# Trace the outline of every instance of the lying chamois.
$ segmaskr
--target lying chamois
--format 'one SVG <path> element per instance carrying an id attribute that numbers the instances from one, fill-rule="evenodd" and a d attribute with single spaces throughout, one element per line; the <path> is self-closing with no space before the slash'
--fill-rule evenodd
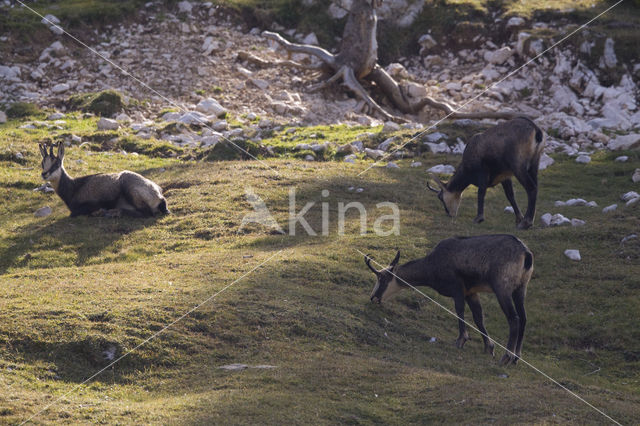
<path id="1" fill-rule="evenodd" d="M 428 188 L 437 193 L 448 215 L 452 217 L 456 217 L 463 189 L 472 184 L 478 186 L 478 200 L 477 215 L 473 223 L 481 223 L 484 219 L 484 199 L 487 188 L 501 183 L 507 198 L 513 207 L 516 218 L 516 224 L 519 229 L 526 229 L 532 226 L 534 220 L 538 183 L 537 177 L 540 158 L 544 145 L 543 133 L 530 119 L 522 117 L 499 124 L 483 133 L 473 136 L 464 150 L 462 161 L 448 183 L 443 183 L 436 176 L 432 176 L 439 186 L 440 190 L 434 188 L 427 182 Z M 528 206 L 524 219 L 516 203 L 511 179 L 512 175 L 516 177 L 526 190 L 528 197 Z"/>
<path id="2" fill-rule="evenodd" d="M 521 354 L 526 318 L 524 303 L 527 285 L 533 272 L 533 255 L 523 242 L 511 235 L 487 235 L 472 237 L 455 237 L 441 241 L 430 254 L 423 258 L 411 261 L 402 265 L 398 265 L 400 251 L 388 267 L 379 271 L 372 267 L 370 256 L 365 256 L 365 264 L 377 275 L 377 282 L 371 294 L 371 301 L 382 302 L 388 300 L 390 296 L 402 289 L 411 286 L 429 286 L 441 294 L 454 299 L 455 308 L 459 321 L 459 336 L 456 342 L 457 347 L 461 349 L 469 338 L 464 321 L 465 299 L 470 308 L 475 323 L 483 335 L 484 351 L 494 356 L 494 344 L 489 338 L 483 323 L 483 314 L 478 292 L 494 292 L 509 324 L 508 352 L 501 358 L 500 365 L 516 363 Z"/>
<path id="3" fill-rule="evenodd" d="M 105 215 L 115 216 L 124 215 L 136 217 L 154 216 L 159 213 L 169 213 L 165 199 L 162 194 L 162 189 L 152 181 L 136 173 L 129 171 L 124 171 L 117 173 L 88 175 L 83 177 L 73 178 L 68 175 L 63 166 L 64 152 L 64 145 L 61 141 L 57 146 L 59 151 L 56 157 L 53 152 L 53 146 L 49 146 L 47 151 L 47 145 L 39 144 L 40 152 L 42 156 L 42 176 L 44 180 L 50 181 L 55 191 L 70 209 L 72 218 L 79 215 Z"/>

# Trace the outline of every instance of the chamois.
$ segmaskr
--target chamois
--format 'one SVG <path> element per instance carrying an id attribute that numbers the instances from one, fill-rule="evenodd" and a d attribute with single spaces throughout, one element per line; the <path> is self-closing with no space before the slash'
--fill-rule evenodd
<path id="1" fill-rule="evenodd" d="M 461 349 L 469 338 L 464 321 L 465 300 L 471 310 L 475 324 L 483 335 L 484 351 L 494 356 L 494 344 L 489 338 L 483 322 L 483 314 L 478 292 L 494 292 L 509 324 L 508 352 L 500 359 L 500 365 L 515 364 L 520 357 L 526 322 L 526 316 L 524 304 L 527 286 L 533 271 L 533 255 L 523 242 L 511 235 L 486 235 L 471 237 L 456 237 L 443 240 L 425 257 L 398 266 L 400 251 L 386 269 L 376 270 L 371 264 L 370 256 L 365 256 L 365 264 L 377 275 L 377 282 L 370 296 L 371 301 L 381 303 L 400 290 L 412 286 L 428 286 L 445 296 L 453 298 L 459 326 L 459 335 L 456 341 L 456 346 Z"/>
<path id="2" fill-rule="evenodd" d="M 538 187 L 537 177 L 540 158 L 544 147 L 543 131 L 528 118 L 521 117 L 497 125 L 480 134 L 473 135 L 464 151 L 462 160 L 449 182 L 443 183 L 435 175 L 431 175 L 439 186 L 440 190 L 433 188 L 427 181 L 427 187 L 438 194 L 447 214 L 454 218 L 457 214 L 462 192 L 468 186 L 472 184 L 478 187 L 477 214 L 474 223 L 484 222 L 484 200 L 487 188 L 501 183 L 506 196 L 515 211 L 517 229 L 527 229 L 533 225 Z M 516 177 L 526 190 L 528 198 L 528 205 L 524 218 L 516 204 L 511 177 Z"/>
<path id="3" fill-rule="evenodd" d="M 40 151 L 42 158 L 42 178 L 51 183 L 56 193 L 65 203 L 71 212 L 72 217 L 80 215 L 103 215 L 118 216 L 122 214 L 127 216 L 140 217 L 154 216 L 159 213 L 169 214 L 166 201 L 162 194 L 162 189 L 154 182 L 136 173 L 129 171 L 124 171 L 116 173 L 90 175 L 77 178 L 69 177 L 63 165 L 65 145 L 61 142 L 57 145 L 57 156 L 53 154 L 53 145 L 39 144 Z"/>

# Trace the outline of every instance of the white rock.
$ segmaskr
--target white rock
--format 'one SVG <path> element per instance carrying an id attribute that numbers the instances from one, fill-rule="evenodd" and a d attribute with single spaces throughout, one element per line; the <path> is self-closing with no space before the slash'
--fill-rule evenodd
<path id="1" fill-rule="evenodd" d="M 50 14 L 46 14 L 40 22 L 46 25 L 49 26 L 53 24 L 60 24 L 60 20 L 55 16 Z"/>
<path id="2" fill-rule="evenodd" d="M 315 161 L 315 157 L 309 154 L 304 157 L 305 162 L 306 161 Z"/>
<path id="3" fill-rule="evenodd" d="M 51 31 L 56 35 L 60 35 L 64 34 L 64 30 L 61 27 L 57 25 L 54 25 L 49 27 L 50 31 Z"/>
<path id="4" fill-rule="evenodd" d="M 514 210 L 512 206 L 507 206 L 504 208 L 504 212 L 507 213 L 509 213 L 514 214 Z"/>
<path id="5" fill-rule="evenodd" d="M 608 213 L 613 211 L 617 209 L 617 204 L 613 204 L 608 206 L 604 208 L 603 208 L 602 212 L 604 213 Z"/>
<path id="6" fill-rule="evenodd" d="M 621 244 L 623 244 L 630 240 L 637 239 L 638 237 L 638 235 L 636 234 L 631 234 L 626 236 L 621 240 Z"/>
<path id="7" fill-rule="evenodd" d="M 118 114 L 115 118 L 116 121 L 126 123 L 131 123 L 132 121 L 132 120 L 126 113 L 122 112 L 123 113 Z"/>
<path id="8" fill-rule="evenodd" d="M 231 364 L 227 365 L 224 365 L 217 368 L 222 369 L 230 371 L 238 371 L 243 370 L 248 368 L 248 365 L 242 364 Z M 188 2 L 183 2 L 186 3 Z"/>
<path id="9" fill-rule="evenodd" d="M 524 19 L 520 17 L 516 16 L 512 17 L 508 20 L 505 28 L 508 29 L 515 27 L 520 27 L 524 25 L 525 24 L 525 20 Z"/>
<path id="10" fill-rule="evenodd" d="M 331 3 L 328 10 L 328 14 L 334 19 L 341 19 L 344 17 L 348 14 L 348 10 L 345 8 L 335 3 Z"/>
<path id="11" fill-rule="evenodd" d="M 355 163 L 356 157 L 356 155 L 354 154 L 350 154 L 344 157 L 344 161 L 350 163 Z"/>
<path id="12" fill-rule="evenodd" d="M 384 156 L 384 152 L 381 150 L 366 148 L 364 148 L 364 153 L 369 157 L 375 160 L 383 156 Z"/>
<path id="13" fill-rule="evenodd" d="M 422 162 L 418 161 L 414 161 L 416 162 L 412 162 L 410 166 L 413 167 L 420 167 L 422 166 Z"/>
<path id="14" fill-rule="evenodd" d="M 489 62 L 493 64 L 500 65 L 506 62 L 513 54 L 512 48 L 506 46 L 494 51 L 489 51 L 485 52 L 484 57 L 485 61 Z"/>
<path id="15" fill-rule="evenodd" d="M 437 143 L 433 143 L 425 142 L 424 145 L 426 145 L 432 153 L 436 154 L 445 153 L 451 153 L 451 150 L 448 145 L 444 142 Z"/>
<path id="16" fill-rule="evenodd" d="M 396 139 L 395 137 L 392 137 L 387 139 L 378 145 L 377 149 L 384 151 L 387 151 L 389 147 Z"/>
<path id="17" fill-rule="evenodd" d="M 451 165 L 447 165 L 439 164 L 428 169 L 427 172 L 441 174 L 452 174 L 455 172 L 455 168 Z"/>
<path id="18" fill-rule="evenodd" d="M 615 162 L 625 162 L 630 158 L 627 156 L 620 156 L 615 158 Z"/>
<path id="19" fill-rule="evenodd" d="M 98 131 L 99 130 L 117 130 L 120 126 L 120 124 L 116 121 L 108 118 L 102 117 L 101 117 L 97 124 Z"/>
<path id="20" fill-rule="evenodd" d="M 550 226 L 560 226 L 567 225 L 571 223 L 571 220 L 559 213 L 553 215 L 550 222 Z"/>
<path id="21" fill-rule="evenodd" d="M 444 134 L 439 132 L 435 132 L 428 135 L 424 138 L 429 142 L 430 142 L 434 143 L 439 141 L 439 140 L 447 137 L 448 136 Z"/>
<path id="22" fill-rule="evenodd" d="M 579 198 L 573 198 L 575 199 L 571 199 L 567 200 L 565 204 L 568 206 L 583 206 L 587 205 L 587 201 L 583 199 Z"/>
<path id="23" fill-rule="evenodd" d="M 397 131 L 401 129 L 400 125 L 396 123 L 391 121 L 386 121 L 388 122 L 385 122 L 381 131 L 382 133 L 391 132 Z"/>
<path id="24" fill-rule="evenodd" d="M 227 113 L 227 110 L 223 107 L 222 107 L 218 101 L 212 98 L 209 98 L 202 100 L 198 103 L 195 110 L 201 112 L 207 115 L 215 115 L 217 118 Z"/>
<path id="25" fill-rule="evenodd" d="M 583 226 L 587 223 L 583 220 L 575 218 L 572 218 L 571 221 L 571 226 L 576 227 L 581 226 Z"/>
<path id="26" fill-rule="evenodd" d="M 211 121 L 207 116 L 198 111 L 188 111 L 180 117 L 177 121 L 185 124 L 192 125 L 203 125 Z"/>
<path id="27" fill-rule="evenodd" d="M 621 198 L 622 201 L 626 202 L 632 199 L 640 197 L 640 196 L 637 192 L 633 191 L 631 191 L 622 195 Z"/>
<path id="28" fill-rule="evenodd" d="M 565 256 L 572 260 L 576 261 L 580 261 L 581 259 L 580 253 L 579 250 L 572 249 L 568 249 L 564 251 Z"/>
<path id="29" fill-rule="evenodd" d="M 50 121 L 55 120 L 59 120 L 65 117 L 64 113 L 56 112 L 49 115 L 48 115 L 46 119 Z"/>
<path id="30" fill-rule="evenodd" d="M 398 165 L 392 162 L 388 162 L 386 166 L 387 168 L 398 169 L 399 167 Z"/>
<path id="31" fill-rule="evenodd" d="M 546 227 L 550 226 L 551 224 L 552 217 L 553 217 L 551 213 L 544 213 L 540 218 L 542 224 Z"/>
<path id="32" fill-rule="evenodd" d="M 4 111 L 0 111 L 0 124 L 5 123 L 6 123 L 7 119 L 6 113 Z"/>
<path id="33" fill-rule="evenodd" d="M 297 150 L 308 150 L 310 149 L 310 145 L 306 143 L 300 143 L 302 144 L 297 144 L 294 149 Z"/>
<path id="34" fill-rule="evenodd" d="M 314 45 L 318 45 L 319 43 L 318 39 L 315 33 L 312 32 L 305 36 L 305 38 L 301 41 L 305 44 Z"/>
<path id="35" fill-rule="evenodd" d="M 640 197 L 636 197 L 627 201 L 625 205 L 628 207 L 632 206 L 640 202 Z"/>
<path id="36" fill-rule="evenodd" d="M 640 168 L 637 168 L 632 176 L 632 180 L 635 184 L 636 183 L 640 182 Z"/>
<path id="37" fill-rule="evenodd" d="M 34 214 L 37 217 L 45 217 L 51 214 L 52 213 L 52 209 L 48 206 L 45 206 L 35 211 Z"/>
<path id="38" fill-rule="evenodd" d="M 589 163 L 591 160 L 591 158 L 587 155 L 579 155 L 576 159 L 575 161 L 578 163 L 585 164 Z"/>
<path id="39" fill-rule="evenodd" d="M 167 112 L 162 116 L 162 120 L 165 121 L 178 121 L 181 116 L 182 115 L 178 112 Z"/>
<path id="40" fill-rule="evenodd" d="M 562 207 L 567 205 L 568 204 L 564 201 L 558 200 L 559 201 L 555 201 L 554 204 L 555 207 Z"/>
<path id="41" fill-rule="evenodd" d="M 587 207 L 597 207 L 598 205 L 595 201 L 591 201 L 586 204 Z"/>
<path id="42" fill-rule="evenodd" d="M 607 146 L 608 149 L 613 151 L 618 150 L 627 150 L 635 148 L 640 147 L 640 134 L 630 134 L 628 135 L 622 135 L 610 140 Z"/>
<path id="43" fill-rule="evenodd" d="M 180 13 L 191 13 L 193 5 L 188 1 L 182 1 L 178 3 L 178 9 Z"/>
<path id="44" fill-rule="evenodd" d="M 614 49 L 614 42 L 612 38 L 607 38 L 605 42 L 603 56 L 602 58 L 603 64 L 606 68 L 614 68 L 617 64 L 617 60 Z"/>
<path id="45" fill-rule="evenodd" d="M 428 94 L 427 90 L 425 86 L 421 84 L 413 82 L 410 82 L 406 84 L 406 91 L 409 96 L 413 98 L 420 99 L 424 98 Z"/>
<path id="46" fill-rule="evenodd" d="M 545 153 L 544 152 L 541 156 L 539 166 L 539 170 L 544 170 L 555 162 L 554 159 Z"/>
<path id="47" fill-rule="evenodd" d="M 437 43 L 433 37 L 429 34 L 423 34 L 418 40 L 418 42 L 422 49 L 421 50 L 421 54 L 423 54 L 437 45 Z"/>
<path id="48" fill-rule="evenodd" d="M 262 90 L 266 90 L 271 85 L 266 80 L 257 78 L 252 78 L 248 81 L 258 88 Z"/>
<path id="49" fill-rule="evenodd" d="M 317 143 L 315 144 L 310 145 L 310 149 L 314 152 L 320 152 L 325 151 L 328 147 L 328 143 L 320 144 Z"/>
<path id="50" fill-rule="evenodd" d="M 53 93 L 61 93 L 66 91 L 70 89 L 70 88 L 69 84 L 65 83 L 61 83 L 56 85 L 51 89 Z"/>

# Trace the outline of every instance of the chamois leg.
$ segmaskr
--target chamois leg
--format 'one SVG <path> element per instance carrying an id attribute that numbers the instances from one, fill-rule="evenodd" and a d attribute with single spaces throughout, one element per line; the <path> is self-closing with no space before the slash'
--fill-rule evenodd
<path id="1" fill-rule="evenodd" d="M 523 341 L 527 317 L 525 311 L 524 302 L 526 294 L 526 287 L 522 286 L 513 293 L 512 298 L 514 302 L 516 311 L 518 315 L 519 319 L 519 329 L 515 352 L 516 356 L 513 362 L 515 364 L 521 356 L 521 352 Z"/>
<path id="2" fill-rule="evenodd" d="M 484 344 L 484 352 L 494 356 L 494 345 L 490 338 L 488 337 L 488 333 L 484 325 L 483 320 L 483 313 L 479 298 L 477 294 L 472 294 L 465 298 L 469 306 L 473 316 L 474 321 L 482 335 L 483 340 Z"/>
<path id="3" fill-rule="evenodd" d="M 478 187 L 477 200 L 477 215 L 473 222 L 477 224 L 484 221 L 484 201 L 487 189 L 486 185 L 482 185 Z"/>
<path id="4" fill-rule="evenodd" d="M 510 203 L 513 208 L 516 219 L 516 226 L 522 221 L 523 217 L 517 205 L 514 194 L 513 187 L 511 179 L 507 179 L 502 182 L 502 184 L 506 197 Z"/>
<path id="5" fill-rule="evenodd" d="M 466 325 L 464 319 L 465 300 L 463 296 L 459 294 L 459 296 L 454 297 L 455 309 L 458 317 L 459 329 L 459 335 L 456 341 L 456 345 L 458 349 L 462 349 L 467 340 L 469 340 L 469 336 L 466 330 Z"/>
<path id="6" fill-rule="evenodd" d="M 520 324 L 519 318 L 509 295 L 505 294 L 497 294 L 498 301 L 507 318 L 509 326 L 509 337 L 507 345 L 507 351 L 500 360 L 499 365 L 507 365 L 512 362 L 514 362 L 516 358 L 515 351 L 520 327 L 519 322 Z M 508 288 L 509 283 L 503 283 L 493 288 Z"/>
<path id="7" fill-rule="evenodd" d="M 532 226 L 535 214 L 538 185 L 537 184 L 537 170 L 531 174 L 530 170 L 520 174 L 517 177 L 519 181 L 523 186 L 527 192 L 528 202 L 527 210 L 523 220 L 516 226 L 520 229 L 527 229 Z"/>

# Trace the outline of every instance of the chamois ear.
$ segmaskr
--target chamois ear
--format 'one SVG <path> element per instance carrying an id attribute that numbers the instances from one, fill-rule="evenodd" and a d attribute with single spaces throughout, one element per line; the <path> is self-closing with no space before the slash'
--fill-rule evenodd
<path id="1" fill-rule="evenodd" d="M 379 271 L 374 268 L 371 264 L 371 259 L 373 258 L 369 255 L 365 255 L 364 260 L 366 265 L 377 275 L 379 275 Z"/>
<path id="2" fill-rule="evenodd" d="M 64 144 L 61 140 L 58 144 L 58 153 L 57 155 L 60 160 L 62 160 L 64 156 L 64 152 L 65 148 Z"/>
<path id="3" fill-rule="evenodd" d="M 47 156 L 46 147 L 41 143 L 38 144 L 40 153 L 43 158 L 45 158 Z"/>
<path id="4" fill-rule="evenodd" d="M 53 152 L 53 146 L 51 143 L 49 146 L 49 154 L 47 154 L 51 157 L 55 157 L 54 153 Z M 46 148 L 46 145 L 45 146 Z"/>
<path id="5" fill-rule="evenodd" d="M 397 264 L 399 260 L 400 256 L 400 251 L 398 250 L 396 255 L 394 259 L 391 263 L 389 267 L 391 269 L 393 269 Z"/>

